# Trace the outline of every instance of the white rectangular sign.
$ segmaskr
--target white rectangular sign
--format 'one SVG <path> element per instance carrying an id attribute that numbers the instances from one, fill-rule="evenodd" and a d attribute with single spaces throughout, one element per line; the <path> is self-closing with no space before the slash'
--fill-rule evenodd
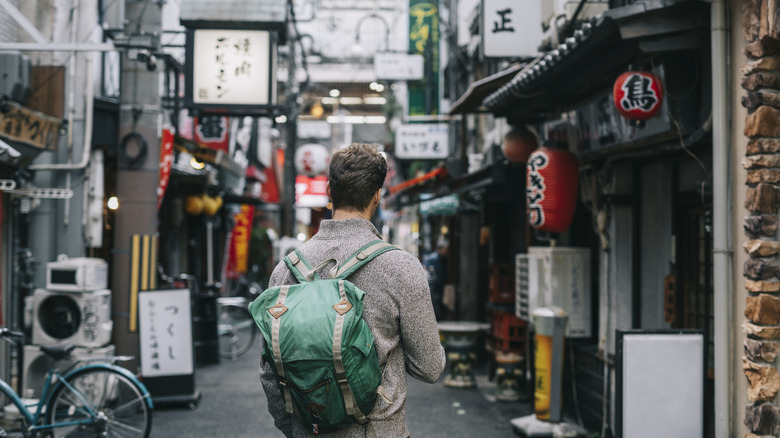
<path id="1" fill-rule="evenodd" d="M 140 341 L 140 352 L 141 372 L 146 377 L 173 375 L 186 375 L 193 374 L 194 363 L 193 356 L 192 325 L 189 289 L 172 289 L 168 290 L 143 291 L 138 294 Z"/>
<path id="2" fill-rule="evenodd" d="M 197 104 L 225 104 L 264 105 L 271 104 L 270 75 L 270 64 L 272 60 L 270 37 L 269 31 L 241 30 L 211 30 L 199 29 L 194 31 L 193 56 L 193 85 L 192 94 L 193 102 Z"/>
<path id="3" fill-rule="evenodd" d="M 378 80 L 419 80 L 423 78 L 424 74 L 424 60 L 422 55 L 418 54 L 410 54 L 385 52 L 387 53 L 377 53 L 374 57 L 374 68 Z"/>
<path id="4" fill-rule="evenodd" d="M 448 145 L 448 124 L 409 124 L 400 126 L 396 131 L 395 152 L 396 157 L 400 159 L 444 159 L 449 156 Z"/>
<path id="5" fill-rule="evenodd" d="M 482 20 L 483 56 L 488 57 L 534 57 L 539 54 L 538 47 L 541 43 L 543 35 L 541 21 L 541 3 L 548 0 L 482 0 Z"/>

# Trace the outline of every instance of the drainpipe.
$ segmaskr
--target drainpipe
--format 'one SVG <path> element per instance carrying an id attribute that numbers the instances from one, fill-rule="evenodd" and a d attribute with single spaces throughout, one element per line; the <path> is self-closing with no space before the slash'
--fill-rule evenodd
<path id="1" fill-rule="evenodd" d="M 712 131 L 713 151 L 713 259 L 714 309 L 714 404 L 715 438 L 728 438 L 730 434 L 730 419 L 734 418 L 730 412 L 731 365 L 730 358 L 733 348 L 733 332 L 735 328 L 730 310 L 733 297 L 731 292 L 732 280 L 732 244 L 730 240 L 731 223 L 730 216 L 731 208 L 729 158 L 730 99 L 728 94 L 729 56 L 727 6 L 725 0 L 711 0 L 711 55 L 713 127 Z"/>

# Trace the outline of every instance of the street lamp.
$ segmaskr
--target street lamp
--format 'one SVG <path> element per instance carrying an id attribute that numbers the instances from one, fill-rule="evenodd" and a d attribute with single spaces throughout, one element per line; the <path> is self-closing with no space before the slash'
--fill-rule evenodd
<path id="1" fill-rule="evenodd" d="M 363 51 L 360 42 L 360 33 L 361 23 L 368 18 L 372 18 L 376 19 L 380 21 L 384 24 L 385 31 L 384 40 L 384 51 L 389 51 L 389 31 L 390 33 L 389 25 L 384 17 L 375 13 L 371 13 L 360 18 L 356 26 L 355 41 L 355 47 Z"/>

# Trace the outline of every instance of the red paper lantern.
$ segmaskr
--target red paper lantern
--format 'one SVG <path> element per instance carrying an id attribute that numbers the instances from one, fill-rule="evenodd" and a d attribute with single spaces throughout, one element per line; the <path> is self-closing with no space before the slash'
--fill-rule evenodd
<path id="1" fill-rule="evenodd" d="M 560 148 L 541 147 L 529 156 L 527 164 L 527 177 L 526 188 L 529 225 L 540 231 L 562 232 L 568 229 L 572 222 L 576 206 L 578 183 L 578 163 L 576 157 L 566 149 Z"/>
<path id="2" fill-rule="evenodd" d="M 652 73 L 631 71 L 620 75 L 615 82 L 613 88 L 613 101 L 619 113 L 624 117 L 631 120 L 646 120 L 651 118 L 656 115 L 661 108 L 663 97 L 663 88 L 659 78 Z"/>
<path id="3" fill-rule="evenodd" d="M 513 129 L 505 135 L 502 145 L 502 150 L 504 154 L 511 162 L 518 163 L 526 163 L 529 156 L 538 146 L 538 142 L 536 136 L 527 129 Z"/>

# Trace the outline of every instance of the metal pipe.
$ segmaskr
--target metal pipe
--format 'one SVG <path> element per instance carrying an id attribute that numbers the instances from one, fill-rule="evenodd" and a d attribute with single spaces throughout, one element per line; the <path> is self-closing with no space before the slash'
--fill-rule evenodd
<path id="1" fill-rule="evenodd" d="M 730 239 L 731 222 L 730 213 L 732 208 L 730 192 L 729 148 L 730 104 L 728 91 L 729 59 L 728 28 L 726 2 L 722 0 L 711 0 L 711 57 L 713 113 L 712 133 L 713 151 L 713 254 L 714 314 L 714 424 L 716 438 L 726 438 L 730 436 L 730 422 L 733 418 L 730 401 L 731 369 L 730 357 L 733 350 L 733 333 L 736 329 L 733 323 L 731 310 L 733 277 L 732 243 Z"/>

